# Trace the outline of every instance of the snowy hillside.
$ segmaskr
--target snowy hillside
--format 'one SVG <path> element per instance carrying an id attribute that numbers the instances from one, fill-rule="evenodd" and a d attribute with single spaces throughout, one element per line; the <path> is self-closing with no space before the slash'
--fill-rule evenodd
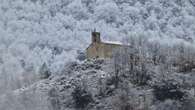
<path id="1" fill-rule="evenodd" d="M 136 76 L 131 76 L 131 73 L 122 73 L 117 77 L 113 70 L 113 66 L 111 61 L 99 60 L 87 60 L 81 63 L 72 62 L 67 65 L 64 74 L 58 75 L 54 75 L 44 80 L 37 82 L 32 85 L 25 88 L 22 88 L 6 94 L 0 97 L 0 109 L 5 110 L 81 110 L 79 109 L 86 110 L 147 110 L 193 110 L 194 106 L 195 100 L 192 95 L 187 88 L 189 83 L 191 80 L 190 76 L 169 73 L 167 77 L 160 74 L 155 70 L 150 75 L 151 78 L 147 85 L 141 86 L 135 84 L 135 80 L 131 80 Z M 176 94 L 172 96 L 164 96 L 165 99 L 168 98 L 168 100 L 163 101 L 157 98 L 158 94 L 154 94 L 157 89 L 154 87 L 158 86 L 164 88 L 164 91 L 161 91 L 161 96 L 165 95 L 169 95 L 163 85 L 164 83 L 166 87 L 171 87 L 169 92 Z M 179 95 L 181 87 L 188 92 L 184 94 L 188 94 L 187 98 L 182 100 L 178 100 L 180 95 Z M 184 88 L 179 84 L 182 84 L 186 83 Z M 179 88 L 172 88 L 175 84 Z M 120 81 L 118 83 L 116 87 L 116 80 Z M 161 82 L 162 79 L 168 82 Z"/>
<path id="2" fill-rule="evenodd" d="M 143 37 L 152 42 L 157 42 L 166 46 L 181 44 L 190 46 L 182 55 L 186 55 L 189 59 L 193 59 L 194 53 L 193 48 L 194 50 L 195 28 L 195 0 L 0 0 L 0 96 L 4 97 L 3 94 L 15 91 L 21 88 L 27 88 L 31 85 L 40 80 L 39 75 L 43 67 L 47 68 L 53 76 L 64 73 L 67 63 L 75 61 L 77 54 L 82 52 L 91 43 L 91 32 L 94 28 L 101 33 L 102 39 L 108 41 L 118 41 L 126 43 L 131 42 L 127 39 L 134 37 Z M 162 51 L 166 53 L 166 49 Z M 178 54 L 179 51 L 173 54 Z"/>
<path id="3" fill-rule="evenodd" d="M 81 86 L 83 87 L 92 93 L 94 98 L 98 95 L 100 86 L 101 86 L 99 81 L 102 80 L 102 81 L 111 76 L 105 71 L 110 68 L 108 66 L 108 61 L 107 64 L 102 60 L 95 60 L 93 61 L 86 61 L 80 64 L 75 62 L 68 64 L 66 69 L 64 70 L 64 74 L 58 75 L 54 75 L 49 78 L 38 82 L 28 87 L 19 89 L 8 94 L 4 95 L 0 97 L 1 101 L 0 102 L 0 109 L 7 110 L 39 110 L 73 110 L 74 108 L 73 100 L 71 94 L 76 86 Z M 5 99 L 3 101 L 1 98 Z"/>

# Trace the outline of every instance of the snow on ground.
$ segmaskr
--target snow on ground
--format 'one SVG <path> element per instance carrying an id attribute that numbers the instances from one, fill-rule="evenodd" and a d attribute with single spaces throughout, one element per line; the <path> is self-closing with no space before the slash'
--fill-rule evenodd
<path id="1" fill-rule="evenodd" d="M 112 75 L 105 71 L 110 70 L 110 66 L 108 66 L 109 62 L 102 60 L 95 60 L 93 61 L 86 61 L 80 64 L 76 63 L 70 63 L 67 67 L 67 71 L 64 71 L 64 73 L 60 75 L 53 75 L 51 76 L 47 79 L 39 81 L 27 87 L 19 89 L 7 94 L 2 95 L 0 98 L 6 99 L 8 100 L 1 100 L 0 103 L 0 109 L 8 110 L 12 109 L 13 110 L 19 110 L 17 109 L 24 110 L 51 110 L 58 110 L 53 108 L 57 103 L 57 105 L 60 109 L 71 110 L 75 110 L 75 106 L 73 102 L 72 95 L 71 95 L 73 91 L 78 85 L 83 87 L 87 89 L 91 94 L 92 92 L 92 96 L 95 102 L 93 104 L 89 109 L 93 110 L 99 110 L 97 109 L 106 110 L 112 110 L 114 105 L 113 106 L 112 100 L 114 99 L 115 95 L 114 94 L 119 94 L 120 90 L 113 94 L 112 91 L 115 89 L 114 85 L 107 86 L 107 87 L 104 85 L 107 80 L 107 79 L 111 78 Z M 140 93 L 141 94 L 143 95 L 144 91 L 140 90 L 139 91 L 135 89 L 135 88 L 131 90 L 131 97 L 138 97 Z M 100 89 L 104 90 L 105 94 L 108 94 L 104 96 L 101 96 L 100 91 Z M 52 100 L 58 101 L 56 103 L 52 103 Z M 148 93 L 151 94 L 151 92 Z"/>
<path id="2" fill-rule="evenodd" d="M 125 104 L 129 105 L 134 108 L 144 110 L 147 108 L 150 110 L 158 110 L 158 108 L 162 108 L 162 110 L 169 110 L 174 106 L 170 105 L 173 103 L 177 103 L 179 105 L 175 105 L 175 108 L 179 107 L 180 102 L 174 102 L 173 100 L 169 100 L 162 102 L 157 101 L 154 103 L 155 97 L 154 99 L 153 90 L 151 87 L 143 86 L 137 86 L 131 83 L 127 76 L 125 77 L 121 76 L 123 84 L 122 82 L 117 89 L 115 86 L 111 79 L 112 79 L 114 75 L 112 67 L 113 66 L 110 60 L 99 60 L 86 60 L 82 62 L 76 63 L 78 62 L 72 62 L 67 64 L 62 74 L 54 75 L 50 76 L 48 79 L 44 79 L 37 82 L 27 87 L 22 88 L 6 94 L 1 95 L 0 99 L 0 109 L 7 110 L 76 110 L 74 100 L 72 94 L 74 92 L 75 88 L 80 87 L 84 89 L 89 93 L 90 93 L 93 99 L 85 109 L 94 110 L 114 110 L 121 107 L 126 106 Z M 176 73 L 178 74 L 167 76 L 166 80 L 169 81 L 172 79 L 180 82 L 180 78 L 189 78 L 189 75 L 183 75 Z M 157 76 L 157 81 L 154 80 L 155 85 L 160 81 L 162 77 L 158 74 L 153 74 Z M 193 101 L 191 101 L 189 105 L 189 106 L 193 106 Z M 164 108 L 167 103 L 168 108 L 166 109 Z"/>
<path id="3" fill-rule="evenodd" d="M 90 43 L 90 39 L 91 31 L 95 29 L 101 32 L 102 39 L 106 41 L 123 41 L 131 36 L 147 36 L 148 39 L 156 39 L 161 41 L 161 38 L 164 38 L 163 42 L 170 44 L 179 41 L 177 39 L 193 42 L 195 26 L 195 9 L 193 0 L 175 0 L 171 1 L 163 0 L 53 0 L 0 0 L 0 16 L 0 28 L 0 73 L 1 77 L 0 82 L 1 93 L 6 92 L 5 89 L 9 91 L 31 84 L 35 81 L 26 82 L 24 79 L 29 76 L 39 74 L 39 68 L 45 63 L 47 64 L 53 73 L 57 73 L 61 71 L 62 67 L 68 62 L 74 61 L 78 50 L 84 50 Z"/>
<path id="4" fill-rule="evenodd" d="M 183 43 L 194 47 L 195 23 L 195 5 L 194 0 L 171 0 L 173 1 L 165 0 L 0 0 L 0 16 L 0 29 L 0 96 L 5 97 L 4 93 L 13 93 L 13 91 L 18 91 L 23 89 L 38 88 L 42 91 L 46 91 L 56 83 L 55 78 L 57 80 L 58 75 L 64 72 L 73 71 L 64 68 L 68 62 L 75 61 L 75 58 L 80 50 L 83 51 L 90 43 L 90 39 L 91 31 L 95 28 L 101 32 L 102 39 L 106 41 L 113 41 L 129 43 L 130 42 L 129 38 L 143 36 L 152 41 L 159 41 L 159 43 L 166 45 L 170 45 L 178 43 Z M 71 76 L 70 79 L 88 78 L 95 77 L 109 77 L 107 72 L 90 70 L 91 71 L 85 71 L 83 76 L 80 72 L 74 72 L 73 76 L 68 74 L 64 76 L 68 80 L 67 76 Z M 47 64 L 48 67 L 53 74 L 54 79 L 38 82 L 34 84 L 38 80 L 37 76 L 39 76 L 40 70 L 43 64 Z M 6 100 L 1 100 L 1 103 L 6 103 Z M 90 84 L 97 81 L 91 80 Z M 90 90 L 95 91 L 95 86 Z M 11 97 L 11 100 L 18 100 Z M 31 100 L 41 100 L 36 98 Z M 12 105 L 21 105 L 16 103 Z M 19 107 L 15 109 L 23 109 Z M 97 75 L 97 73 L 102 73 Z"/>

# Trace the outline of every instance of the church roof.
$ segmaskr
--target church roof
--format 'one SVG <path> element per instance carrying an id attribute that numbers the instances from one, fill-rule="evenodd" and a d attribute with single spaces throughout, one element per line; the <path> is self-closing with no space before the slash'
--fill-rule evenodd
<path id="1" fill-rule="evenodd" d="M 123 45 L 123 43 L 119 41 L 105 41 L 102 43 L 110 44 Z"/>
<path id="2" fill-rule="evenodd" d="M 124 45 L 122 42 L 118 41 L 104 41 L 100 43 L 103 43 L 101 44 L 112 45 L 117 45 L 121 46 Z M 92 43 L 86 48 L 88 49 L 92 44 Z"/>

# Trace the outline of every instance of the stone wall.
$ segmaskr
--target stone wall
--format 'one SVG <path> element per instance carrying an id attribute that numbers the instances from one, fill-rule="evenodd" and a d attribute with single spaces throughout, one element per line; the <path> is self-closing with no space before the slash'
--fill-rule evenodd
<path id="1" fill-rule="evenodd" d="M 116 44 L 102 43 L 93 43 L 87 48 L 86 52 L 87 50 L 87 57 L 90 58 L 111 58 L 113 54 L 113 50 L 119 48 L 123 46 L 121 45 Z"/>

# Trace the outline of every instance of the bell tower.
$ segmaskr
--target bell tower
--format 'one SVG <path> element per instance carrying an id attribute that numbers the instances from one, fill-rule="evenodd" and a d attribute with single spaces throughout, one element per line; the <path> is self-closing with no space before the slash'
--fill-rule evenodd
<path id="1" fill-rule="evenodd" d="M 96 32 L 95 29 L 92 33 L 92 43 L 101 43 L 100 32 Z"/>

